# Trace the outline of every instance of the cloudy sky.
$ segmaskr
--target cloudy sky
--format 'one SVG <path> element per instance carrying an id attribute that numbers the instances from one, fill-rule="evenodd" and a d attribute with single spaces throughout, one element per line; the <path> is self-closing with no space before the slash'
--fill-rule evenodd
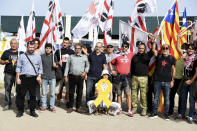
<path id="1" fill-rule="evenodd" d="M 11 15 L 18 16 L 25 15 L 29 15 L 30 10 L 31 8 L 32 0 L 0 0 L 0 15 Z M 85 12 L 92 0 L 60 0 L 62 14 L 69 14 L 75 16 L 81 16 Z M 115 6 L 114 15 L 117 16 L 129 16 L 131 13 L 133 9 L 134 5 L 137 0 L 114 0 L 115 2 Z M 197 5 L 197 0 L 179 0 L 179 10 L 182 11 L 184 10 L 184 7 L 186 7 L 188 16 L 197 16 L 197 11 L 196 7 Z M 36 15 L 39 16 L 45 16 L 49 0 L 35 0 L 35 5 Z M 158 15 L 160 16 L 164 16 L 169 8 L 173 0 L 157 0 L 158 6 Z"/>

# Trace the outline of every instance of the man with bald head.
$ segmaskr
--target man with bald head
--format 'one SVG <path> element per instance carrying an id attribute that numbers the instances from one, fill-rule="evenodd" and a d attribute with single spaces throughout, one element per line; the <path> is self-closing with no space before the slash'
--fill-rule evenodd
<path id="1" fill-rule="evenodd" d="M 15 39 L 11 39 L 10 44 L 10 49 L 7 50 L 3 52 L 3 53 L 0 60 L 0 64 L 5 65 L 4 72 L 4 79 L 5 95 L 5 105 L 3 110 L 6 111 L 4 110 L 9 110 L 11 106 L 12 103 L 11 98 L 11 90 L 14 83 L 15 83 L 16 73 L 15 68 L 16 70 L 16 64 L 18 57 L 18 41 Z"/>
<path id="2" fill-rule="evenodd" d="M 152 38 L 153 46 L 153 50 L 152 50 L 156 59 L 156 66 L 154 74 L 154 96 L 155 94 L 154 101 L 154 111 L 151 115 L 150 117 L 153 118 L 157 117 L 158 111 L 158 106 L 161 89 L 163 90 L 164 98 L 164 118 L 165 120 L 169 120 L 168 111 L 169 113 L 170 99 L 170 91 L 174 84 L 174 79 L 176 74 L 175 61 L 174 57 L 170 55 L 170 49 L 169 45 L 166 44 L 162 45 L 162 52 L 160 55 L 156 49 L 155 50 L 156 44 L 155 42 Z"/>
<path id="3" fill-rule="evenodd" d="M 90 66 L 89 71 L 87 75 L 87 79 L 86 94 L 86 102 L 88 102 L 90 100 L 94 100 L 95 86 L 95 85 L 100 78 L 101 78 L 101 74 L 103 69 L 106 69 L 106 58 L 104 54 L 102 52 L 102 44 L 101 42 L 97 42 L 95 47 L 95 51 L 90 54 L 89 57 L 88 56 Z"/>

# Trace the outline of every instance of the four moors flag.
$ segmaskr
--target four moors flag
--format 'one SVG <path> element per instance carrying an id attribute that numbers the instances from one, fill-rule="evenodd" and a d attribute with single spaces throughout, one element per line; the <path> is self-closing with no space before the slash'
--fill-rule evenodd
<path id="1" fill-rule="evenodd" d="M 99 26 L 100 26 L 102 33 L 103 31 L 104 37 L 104 44 L 106 47 L 108 43 L 109 44 L 111 42 L 112 36 L 112 32 L 113 16 L 114 4 L 114 0 L 105 0 L 104 3 L 103 11 L 101 15 Z"/>
<path id="2" fill-rule="evenodd" d="M 137 0 L 136 4 L 135 5 L 134 9 L 130 17 L 129 16 L 129 20 L 128 22 L 131 26 L 135 26 L 133 27 L 131 33 L 130 48 L 131 46 L 130 51 L 135 52 L 137 52 L 136 44 L 136 40 L 139 38 L 134 38 L 140 36 L 136 34 L 138 34 L 139 30 L 135 31 L 137 30 L 134 27 L 139 28 L 139 29 L 145 32 L 147 32 L 145 20 L 145 16 L 150 15 L 150 14 L 155 12 L 156 10 L 156 0 Z M 146 44 L 147 44 L 148 38 L 147 39 L 147 40 L 143 42 Z M 148 47 L 147 49 L 149 49 Z M 142 33 L 141 31 L 140 32 Z"/>
<path id="3" fill-rule="evenodd" d="M 169 45 L 170 47 L 170 52 L 173 57 L 177 60 L 179 57 L 180 56 L 176 47 L 177 39 L 177 33 L 178 35 L 180 31 L 179 24 L 179 17 L 178 4 L 178 0 L 174 0 L 176 1 L 174 2 L 172 7 L 169 11 L 167 16 L 164 19 L 163 26 L 162 24 L 163 28 L 163 37 L 164 43 Z"/>
<path id="4" fill-rule="evenodd" d="M 44 51 L 44 46 L 46 42 L 53 43 L 51 44 L 55 44 L 57 43 L 57 39 L 61 38 L 63 36 L 64 32 L 63 26 L 62 15 L 60 9 L 59 0 L 51 0 L 49 3 L 48 9 L 47 12 L 43 25 L 41 32 L 40 43 L 40 50 L 43 51 Z M 55 45 L 52 46 L 56 47 Z"/>
<path id="5" fill-rule="evenodd" d="M 101 19 L 101 14 L 103 7 L 104 0 L 93 0 L 90 5 L 88 9 L 82 17 L 78 23 L 74 28 L 72 31 L 73 38 L 80 39 L 87 34 L 91 30 L 89 29 L 93 29 L 99 25 L 100 17 Z"/>
<path id="6" fill-rule="evenodd" d="M 35 15 L 34 4 L 34 0 L 33 0 L 32 7 L 32 11 L 31 9 L 30 15 L 28 21 L 26 32 L 26 40 L 25 41 L 27 42 L 31 40 L 35 39 L 36 30 L 35 25 Z"/>

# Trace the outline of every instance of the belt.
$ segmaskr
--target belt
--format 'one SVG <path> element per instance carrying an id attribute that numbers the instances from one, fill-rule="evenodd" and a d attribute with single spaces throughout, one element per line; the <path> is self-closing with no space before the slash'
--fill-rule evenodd
<path id="1" fill-rule="evenodd" d="M 37 77 L 33 75 L 28 75 L 26 74 L 21 76 L 28 77 Z"/>
<path id="2" fill-rule="evenodd" d="M 77 78 L 82 76 L 80 75 L 75 75 L 69 74 L 70 77 L 74 77 Z"/>

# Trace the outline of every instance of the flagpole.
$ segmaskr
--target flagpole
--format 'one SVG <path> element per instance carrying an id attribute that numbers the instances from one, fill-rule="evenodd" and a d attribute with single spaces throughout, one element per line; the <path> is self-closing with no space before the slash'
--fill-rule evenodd
<path id="1" fill-rule="evenodd" d="M 157 20 L 158 24 L 157 22 L 158 26 L 159 26 L 159 20 L 157 6 L 158 8 L 157 1 L 157 0 L 156 1 L 156 12 Z"/>
<path id="2" fill-rule="evenodd" d="M 193 26 L 196 22 L 193 22 L 192 24 L 183 30 L 177 35 L 180 36 L 189 28 Z"/>

